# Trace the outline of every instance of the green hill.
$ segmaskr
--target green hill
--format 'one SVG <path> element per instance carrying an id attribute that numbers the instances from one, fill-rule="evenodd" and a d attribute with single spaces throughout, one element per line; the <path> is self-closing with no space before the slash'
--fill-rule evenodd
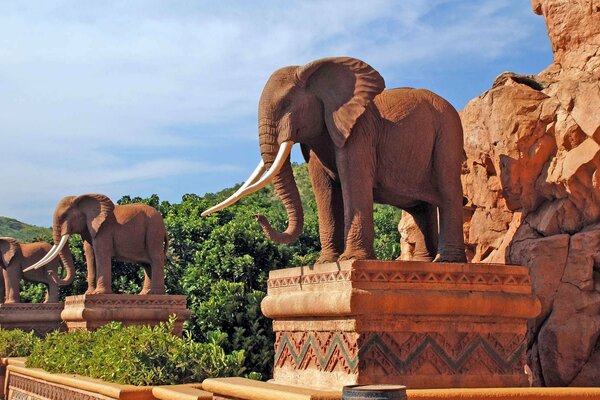
<path id="1" fill-rule="evenodd" d="M 27 224 L 11 218 L 0 216 L 0 236 L 12 237 L 20 241 L 26 242 L 30 242 L 43 236 L 51 236 L 52 232 L 50 228 L 41 227 Z"/>

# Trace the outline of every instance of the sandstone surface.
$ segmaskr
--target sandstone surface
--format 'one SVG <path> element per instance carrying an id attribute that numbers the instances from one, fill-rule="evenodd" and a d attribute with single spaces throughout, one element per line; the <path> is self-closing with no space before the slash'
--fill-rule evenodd
<path id="1" fill-rule="evenodd" d="M 461 112 L 465 138 L 466 159 L 462 176 L 464 195 L 466 200 L 464 229 L 468 255 L 472 262 L 506 263 L 530 266 L 534 290 L 542 302 L 542 313 L 529 324 L 528 357 L 534 385 L 549 386 L 600 386 L 600 213 L 600 0 L 532 0 L 533 10 L 544 17 L 554 54 L 554 63 L 534 77 L 505 72 L 497 78 L 491 89 L 471 101 Z M 410 259 L 411 225 L 406 218 L 401 225 L 403 259 Z"/>

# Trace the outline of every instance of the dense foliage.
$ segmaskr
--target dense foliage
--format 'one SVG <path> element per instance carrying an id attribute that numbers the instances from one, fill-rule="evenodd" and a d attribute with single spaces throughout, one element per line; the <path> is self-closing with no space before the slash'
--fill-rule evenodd
<path id="1" fill-rule="evenodd" d="M 8 330 L 0 329 L 0 357 L 24 357 L 29 355 L 34 347 L 40 340 L 33 332 L 27 333 L 21 330 Z"/>
<path id="2" fill-rule="evenodd" d="M 26 366 L 43 369 L 50 372 L 71 373 L 83 375 L 121 384 L 144 385 L 161 385 L 198 382 L 210 377 L 243 376 L 244 370 L 244 350 L 234 351 L 228 355 L 220 345 L 228 338 L 226 334 L 215 332 L 207 334 L 207 343 L 199 343 L 188 337 L 181 338 L 171 334 L 174 320 L 152 328 L 138 326 L 124 327 L 119 323 L 114 322 L 104 326 L 96 331 L 53 332 L 35 344 L 26 362 Z"/>
<path id="3" fill-rule="evenodd" d="M 210 331 L 220 331 L 227 334 L 228 339 L 222 344 L 227 352 L 240 349 L 246 350 L 245 365 L 248 371 L 261 372 L 265 378 L 271 374 L 273 359 L 273 337 L 270 321 L 260 313 L 260 303 L 266 292 L 266 282 L 269 270 L 287 267 L 313 264 L 319 256 L 318 224 L 315 199 L 310 185 L 306 164 L 293 166 L 303 204 L 306 225 L 298 241 L 289 245 L 277 245 L 266 238 L 255 219 L 255 214 L 265 214 L 276 228 L 285 229 L 287 216 L 281 202 L 270 186 L 244 199 L 234 206 L 204 218 L 200 217 L 201 212 L 230 195 L 235 187 L 218 193 L 201 196 L 190 194 L 183 196 L 181 203 L 173 204 L 159 199 L 156 195 L 144 199 L 125 196 L 117 203 L 145 202 L 160 210 L 169 231 L 170 245 L 166 270 L 166 285 L 168 294 L 187 294 L 188 306 L 192 311 L 192 316 L 185 330 L 197 341 L 208 341 Z M 375 205 L 376 236 L 375 249 L 379 259 L 392 259 L 399 255 L 399 235 L 397 230 L 400 214 L 394 207 Z M 143 272 L 141 267 L 122 263 L 113 263 L 113 291 L 123 293 L 135 293 L 142 289 Z M 61 289 L 61 295 L 81 294 L 86 290 L 85 263 L 81 239 L 75 234 L 69 242 L 77 267 L 77 275 L 73 285 Z M 22 296 L 31 301 L 43 300 L 43 290 L 27 284 Z"/>

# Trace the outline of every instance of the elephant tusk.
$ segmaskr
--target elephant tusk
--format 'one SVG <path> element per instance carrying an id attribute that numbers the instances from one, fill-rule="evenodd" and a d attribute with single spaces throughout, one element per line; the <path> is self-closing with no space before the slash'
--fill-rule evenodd
<path id="1" fill-rule="evenodd" d="M 282 143 L 274 161 L 270 169 L 261 177 L 259 181 L 249 186 L 243 190 L 240 194 L 241 198 L 257 191 L 263 188 L 269 184 L 279 172 L 288 158 L 291 152 L 294 142 L 292 141 L 286 141 Z"/>
<path id="2" fill-rule="evenodd" d="M 55 244 L 47 254 L 39 261 L 33 265 L 23 270 L 25 272 L 36 269 L 40 268 L 47 264 L 53 260 L 68 241 L 69 236 L 68 234 L 62 236 L 60 241 L 58 245 Z"/>
<path id="3" fill-rule="evenodd" d="M 234 193 L 230 197 L 218 204 L 208 209 L 201 213 L 203 217 L 220 210 L 225 208 L 235 203 L 244 196 L 239 195 L 248 187 L 256 182 L 264 173 L 266 169 L 264 165 L 264 161 L 261 160 L 253 172 L 248 178 L 244 184 Z"/>
<path id="4" fill-rule="evenodd" d="M 257 166 L 253 172 L 243 185 L 242 184 L 235 193 L 234 195 L 240 193 L 244 190 L 249 186 L 256 182 L 264 173 L 266 169 L 264 165 L 264 161 L 261 159 Z"/>
<path id="5" fill-rule="evenodd" d="M 38 269 L 46 265 L 54 259 L 62 249 L 68 241 L 70 235 L 67 234 L 62 236 L 60 241 L 58 245 L 54 245 L 52 249 L 39 261 L 33 265 L 24 269 L 23 272 L 27 272 L 36 269 Z"/>
<path id="6" fill-rule="evenodd" d="M 264 163 L 261 161 L 247 182 L 241 187 L 231 196 L 223 202 L 204 211 L 201 215 L 204 216 L 227 207 L 235 203 L 244 197 L 263 188 L 268 185 L 281 169 L 288 158 L 294 144 L 292 141 L 287 141 L 282 143 L 274 161 L 270 169 L 263 175 L 261 174 L 264 169 Z M 261 175 L 260 179 L 256 182 L 250 182 L 257 179 Z"/>
<path id="7" fill-rule="evenodd" d="M 249 176 L 244 184 L 240 186 L 240 188 L 228 198 L 220 203 L 208 209 L 201 213 L 203 217 L 232 205 L 240 199 L 240 193 L 244 190 L 249 186 L 257 181 L 263 174 L 265 170 L 264 162 L 265 161 L 261 160 L 251 175 Z"/>

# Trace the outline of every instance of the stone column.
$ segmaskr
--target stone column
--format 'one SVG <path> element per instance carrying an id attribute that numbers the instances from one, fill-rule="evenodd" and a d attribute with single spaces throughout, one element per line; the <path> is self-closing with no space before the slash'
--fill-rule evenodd
<path id="1" fill-rule="evenodd" d="M 54 330 L 65 330 L 66 327 L 60 316 L 64 306 L 64 303 L 0 303 L 0 329 L 20 329 L 26 331 L 35 331 L 37 335 L 42 336 Z"/>
<path id="2" fill-rule="evenodd" d="M 525 364 L 527 319 L 534 318 L 540 311 L 540 303 L 532 294 L 528 269 L 524 267 L 489 264 L 454 264 L 396 261 L 346 261 L 337 263 L 270 271 L 268 283 L 268 294 L 262 304 L 263 314 L 274 319 L 273 326 L 276 336 L 274 378 L 275 383 L 340 389 L 343 385 L 362 384 L 402 384 L 411 388 L 479 387 L 528 386 Z"/>
<path id="3" fill-rule="evenodd" d="M 154 326 L 169 319 L 171 315 L 176 315 L 175 329 L 174 334 L 181 335 L 184 321 L 189 318 L 190 312 L 186 307 L 186 295 L 137 295 L 115 294 L 83 294 L 85 295 L 69 296 L 65 299 L 65 306 L 61 316 L 65 322 L 69 331 L 81 329 L 93 330 L 112 321 L 122 322 L 125 326 L 132 325 L 147 325 Z"/>

